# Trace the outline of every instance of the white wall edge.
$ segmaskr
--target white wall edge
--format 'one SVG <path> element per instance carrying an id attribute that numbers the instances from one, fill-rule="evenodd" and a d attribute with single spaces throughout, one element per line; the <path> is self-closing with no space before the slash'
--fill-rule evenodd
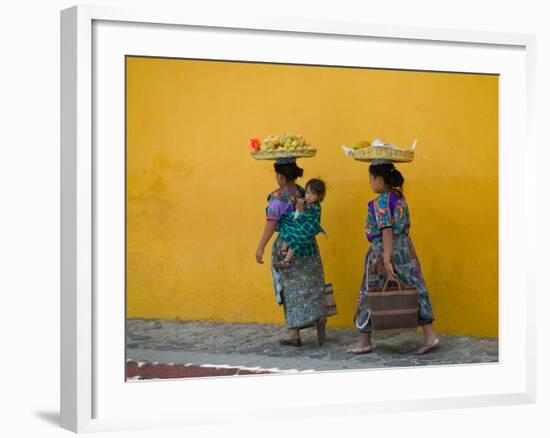
<path id="1" fill-rule="evenodd" d="M 534 403 L 527 393 L 508 394 L 481 396 L 440 398 L 425 400 L 393 401 L 339 405 L 321 405 L 292 411 L 281 407 L 280 413 L 286 420 L 297 421 L 313 418 L 356 417 L 358 416 L 367 417 L 371 415 L 407 412 L 435 411 L 453 409 L 471 409 L 498 406 L 525 405 Z M 264 428 L 266 423 L 272 422 L 279 423 L 279 413 L 271 409 L 263 411 L 258 410 L 248 413 L 238 412 L 231 412 L 213 417 L 207 413 L 189 418 L 185 418 L 180 415 L 153 416 L 145 418 L 116 418 L 91 421 L 82 431 L 88 433 L 94 433 L 110 431 L 197 427 L 207 424 L 214 425 L 247 424 L 260 423 Z"/>
<path id="2" fill-rule="evenodd" d="M 211 27 L 231 28 L 246 30 L 265 30 L 354 36 L 422 40 L 449 42 L 483 44 L 522 46 L 526 47 L 532 40 L 533 35 L 529 34 L 485 31 L 466 29 L 453 29 L 371 23 L 364 21 L 345 22 L 341 21 L 298 19 L 286 16 L 246 16 L 241 13 L 229 15 L 225 11 L 223 15 L 214 13 L 204 14 L 188 9 L 138 8 L 127 8 L 112 6 L 81 5 L 77 8 L 94 20 L 106 20 L 139 23 L 166 24 Z"/>
<path id="3" fill-rule="evenodd" d="M 61 426 L 75 432 L 82 430 L 90 423 L 92 416 L 92 364 L 91 245 L 92 241 L 91 228 L 91 75 L 91 21 L 89 15 L 80 8 L 74 7 L 61 11 L 61 222 L 61 377 Z"/>

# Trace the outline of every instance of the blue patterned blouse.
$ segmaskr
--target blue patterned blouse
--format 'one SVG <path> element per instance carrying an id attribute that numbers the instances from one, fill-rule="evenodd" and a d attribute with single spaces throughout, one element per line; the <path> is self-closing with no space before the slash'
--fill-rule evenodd
<path id="1" fill-rule="evenodd" d="M 382 230 L 391 226 L 394 234 L 408 234 L 410 226 L 410 220 L 409 209 L 403 193 L 398 191 L 385 191 L 377 197 L 369 202 L 366 223 L 366 237 L 371 242 L 382 240 Z"/>

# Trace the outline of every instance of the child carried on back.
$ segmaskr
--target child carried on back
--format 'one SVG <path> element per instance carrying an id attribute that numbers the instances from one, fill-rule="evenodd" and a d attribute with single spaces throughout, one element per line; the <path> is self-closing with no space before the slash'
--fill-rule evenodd
<path id="1" fill-rule="evenodd" d="M 305 197 L 298 199 L 295 212 L 292 214 L 283 216 L 280 221 L 278 231 L 284 242 L 282 246 L 281 251 L 285 256 L 283 260 L 273 264 L 274 267 L 280 269 L 286 269 L 290 267 L 294 256 L 305 258 L 313 256 L 317 251 L 317 247 L 315 239 L 316 235 L 320 233 L 325 233 L 320 224 L 321 216 L 321 203 L 325 197 L 326 189 L 325 183 L 319 179 L 312 179 L 307 182 L 305 189 Z"/>

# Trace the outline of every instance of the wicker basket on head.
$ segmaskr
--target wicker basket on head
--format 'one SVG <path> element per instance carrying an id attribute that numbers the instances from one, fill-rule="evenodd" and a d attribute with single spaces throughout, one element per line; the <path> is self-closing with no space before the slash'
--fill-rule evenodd
<path id="1" fill-rule="evenodd" d="M 371 313 L 372 323 L 373 330 L 379 332 L 395 332 L 416 331 L 418 324 L 419 309 L 418 298 L 418 289 L 404 285 L 400 281 L 396 281 L 398 287 L 388 288 L 389 278 L 385 283 L 383 289 L 369 289 L 367 296 L 367 303 Z"/>
<path id="2" fill-rule="evenodd" d="M 386 146 L 369 146 L 371 147 L 357 149 L 352 152 L 352 156 L 355 160 L 362 161 L 385 160 L 389 160 L 393 162 L 411 162 L 414 157 L 414 150 L 405 150 L 394 147 Z"/>
<path id="3" fill-rule="evenodd" d="M 279 158 L 303 158 L 312 157 L 316 155 L 317 150 L 314 148 L 297 148 L 293 149 L 275 149 L 264 151 L 260 151 L 251 154 L 252 158 L 259 160 L 273 160 Z"/>

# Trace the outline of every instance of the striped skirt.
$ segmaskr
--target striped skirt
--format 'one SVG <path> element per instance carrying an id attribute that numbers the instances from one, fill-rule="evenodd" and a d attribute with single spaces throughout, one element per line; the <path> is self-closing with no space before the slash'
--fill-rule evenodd
<path id="1" fill-rule="evenodd" d="M 326 317 L 326 310 L 324 298 L 324 273 L 320 254 L 318 249 L 315 254 L 308 258 L 293 257 L 290 268 L 281 270 L 272 267 L 273 281 L 277 302 L 283 306 L 287 329 L 297 329 L 309 326 L 320 318 Z M 273 245 L 271 259 L 272 263 L 282 260 L 278 255 L 284 240 L 278 235 Z"/>

